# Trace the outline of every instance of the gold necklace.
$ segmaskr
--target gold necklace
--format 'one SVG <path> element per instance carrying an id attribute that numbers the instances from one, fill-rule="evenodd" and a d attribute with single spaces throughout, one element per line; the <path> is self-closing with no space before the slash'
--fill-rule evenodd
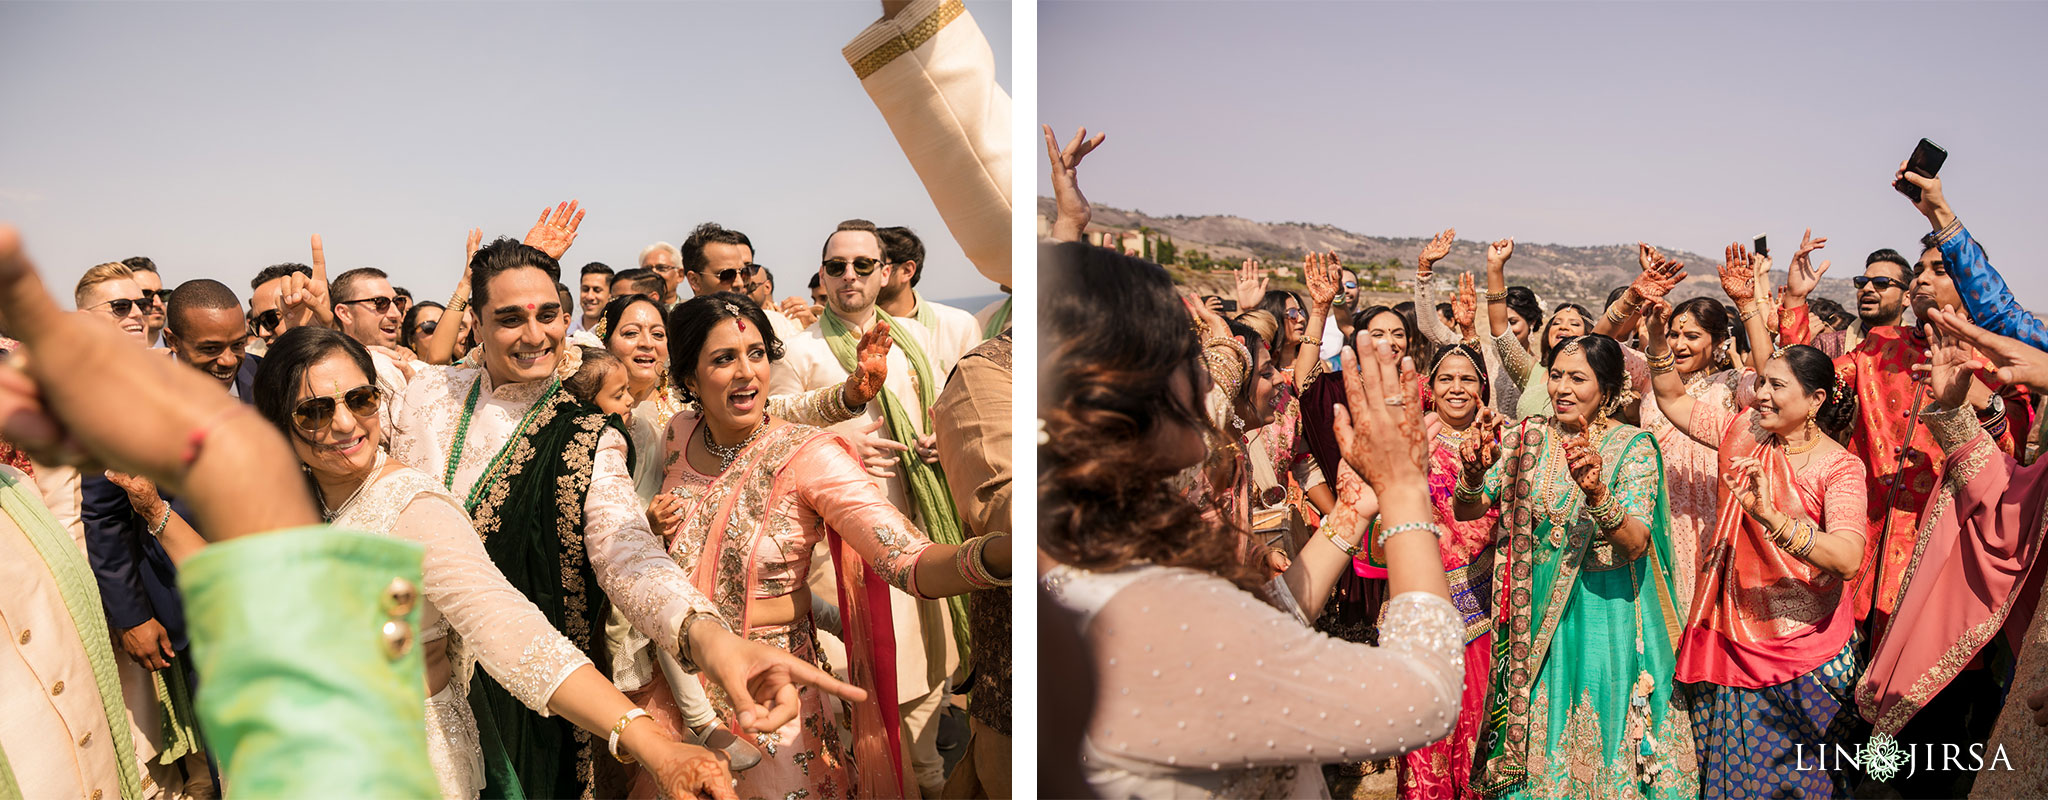
<path id="1" fill-rule="evenodd" d="M 1788 455 L 1797 455 L 1806 453 L 1818 447 L 1821 442 L 1821 437 L 1812 434 L 1804 441 L 1798 444 L 1794 444 L 1781 434 L 1779 438 L 1781 446 Z"/>

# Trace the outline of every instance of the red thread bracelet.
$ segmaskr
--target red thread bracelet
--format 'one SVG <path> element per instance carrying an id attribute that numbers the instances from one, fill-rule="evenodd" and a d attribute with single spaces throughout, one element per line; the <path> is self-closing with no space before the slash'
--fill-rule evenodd
<path id="1" fill-rule="evenodd" d="M 181 461 L 181 467 L 188 471 L 196 461 L 207 437 L 222 424 L 248 407 L 238 402 L 214 416 L 207 423 L 195 428 L 187 438 L 186 446 Z"/>

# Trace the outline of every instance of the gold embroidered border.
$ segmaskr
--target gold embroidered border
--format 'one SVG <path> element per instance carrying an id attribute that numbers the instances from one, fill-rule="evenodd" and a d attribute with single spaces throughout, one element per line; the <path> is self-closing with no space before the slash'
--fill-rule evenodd
<path id="1" fill-rule="evenodd" d="M 887 40 L 875 49 L 855 61 L 852 65 L 858 79 L 863 81 L 895 59 L 916 49 L 931 39 L 944 27 L 965 12 L 964 6 L 960 0 L 946 0 L 940 7 L 908 30 Z"/>

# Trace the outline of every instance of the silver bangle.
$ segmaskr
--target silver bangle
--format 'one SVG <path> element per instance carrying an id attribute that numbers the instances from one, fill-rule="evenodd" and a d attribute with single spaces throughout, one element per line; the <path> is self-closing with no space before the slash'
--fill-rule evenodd
<path id="1" fill-rule="evenodd" d="M 1375 539 L 1375 547 L 1383 551 L 1387 543 L 1394 535 L 1417 530 L 1428 531 L 1431 535 L 1440 539 L 1442 535 L 1442 529 L 1433 522 L 1410 522 L 1388 527 L 1379 532 Z"/>

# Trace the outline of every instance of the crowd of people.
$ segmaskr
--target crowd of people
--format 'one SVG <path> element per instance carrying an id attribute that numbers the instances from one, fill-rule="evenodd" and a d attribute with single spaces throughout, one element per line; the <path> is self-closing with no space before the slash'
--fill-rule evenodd
<path id="1" fill-rule="evenodd" d="M 1722 298 L 1669 299 L 1689 272 L 1655 247 L 1639 245 L 1640 274 L 1595 310 L 1511 285 L 1512 238 L 1482 244 L 1484 269 L 1454 276 L 1439 269 L 1458 239 L 1447 229 L 1420 249 L 1409 302 L 1360 308 L 1359 281 L 1334 252 L 1305 255 L 1302 292 L 1281 289 L 1252 261 L 1234 275 L 1233 310 L 1153 262 L 1081 243 L 1091 209 L 1078 187 L 1078 166 L 1103 137 L 1059 141 L 1046 129 L 1058 218 L 1042 255 L 1039 492 L 1043 669 L 1058 685 L 1095 685 L 1093 705 L 1040 717 L 1048 792 L 1102 796 L 1308 797 L 1352 792 L 1366 775 L 1388 773 L 1400 798 L 1547 797 L 2044 796 L 2048 778 L 2048 614 L 2039 602 L 2045 505 L 2035 458 L 2048 368 L 2048 327 L 2022 308 L 1932 178 L 1900 168 L 1892 177 L 1929 224 L 1916 260 L 1879 248 L 1857 277 L 1853 321 L 1813 297 L 1830 263 L 1814 258 L 1828 240 L 1806 234 L 1784 268 L 1736 243 L 1717 266 Z"/>
<path id="2" fill-rule="evenodd" d="M 169 284 L 180 268 L 138 257 L 88 268 L 61 311 L 12 228 L 0 227 L 0 436 L 0 575 L 0 797 L 418 796 L 469 797 L 1008 797 L 1011 335 L 1007 300 L 975 313 L 937 303 L 917 289 L 928 260 L 917 232 L 853 219 L 817 233 L 822 252 L 807 295 L 783 299 L 747 234 L 712 222 L 644 249 L 630 270 L 587 261 L 575 279 L 562 274 L 586 212 L 574 201 L 547 208 L 522 240 L 470 231 L 462 270 L 446 269 L 447 302 L 420 302 L 373 266 L 330 273 L 319 235 L 307 260 Z M 1008 289 L 1008 133 L 996 137 L 1008 108 L 986 41 L 957 0 L 893 2 L 844 51 L 976 272 Z M 944 759 L 937 734 L 954 705 L 965 705 L 968 736 Z"/>

